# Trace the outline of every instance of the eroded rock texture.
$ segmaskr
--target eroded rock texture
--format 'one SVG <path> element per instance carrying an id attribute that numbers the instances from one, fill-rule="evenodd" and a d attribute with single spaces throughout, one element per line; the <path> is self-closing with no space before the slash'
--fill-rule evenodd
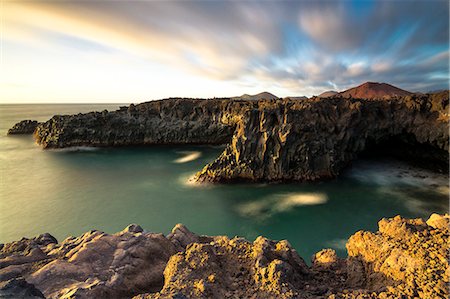
<path id="1" fill-rule="evenodd" d="M 58 245 L 54 238 L 47 234 L 31 239 L 25 239 L 4 245 L 0 252 L 0 276 L 1 280 L 23 277 L 37 288 L 48 298 L 125 298 L 144 292 L 159 290 L 163 283 L 163 271 L 170 256 L 176 252 L 174 244 L 161 234 L 145 233 L 139 226 L 131 225 L 124 230 L 114 235 L 110 235 L 97 231 L 90 231 L 77 238 L 69 237 Z"/>
<path id="2" fill-rule="evenodd" d="M 23 120 L 16 124 L 11 128 L 8 131 L 8 135 L 23 134 L 32 134 L 35 130 L 36 128 L 39 124 L 40 123 L 34 120 Z"/>
<path id="3" fill-rule="evenodd" d="M 284 101 L 260 102 L 257 108 L 248 111 L 239 123 L 230 143 L 221 155 L 197 174 L 196 179 L 201 182 L 215 182 L 239 180 L 264 181 L 314 180 L 334 177 L 360 153 L 369 147 L 386 142 L 388 148 L 395 150 L 399 143 L 405 145 L 400 153 L 403 157 L 424 158 L 441 165 L 443 169 L 448 169 L 448 92 L 429 96 L 411 96 L 386 100 L 366 100 L 335 98 L 321 99 L 317 98 L 302 102 Z"/>
<path id="4" fill-rule="evenodd" d="M 398 216 L 391 219 L 382 219 L 379 223 L 379 231 L 374 233 L 360 231 L 353 235 L 347 243 L 348 257 L 340 259 L 332 249 L 321 250 L 312 257 L 312 265 L 308 266 L 287 241 L 274 241 L 259 237 L 253 242 L 238 238 L 199 236 L 191 232 L 184 225 L 177 225 L 168 236 L 145 232 L 138 225 L 131 225 L 121 232 L 111 235 L 96 231 L 90 231 L 77 238 L 70 237 L 59 244 L 47 233 L 34 238 L 21 240 L 0 246 L 0 298 L 110 298 L 209 298 L 425 298 L 447 298 L 450 268 L 447 260 L 450 217 L 433 214 L 426 222 L 421 219 L 405 219 Z"/>
<path id="5" fill-rule="evenodd" d="M 448 298 L 448 287 L 450 271 L 448 260 L 449 216 L 443 217 L 433 214 L 427 222 L 421 219 L 404 219 L 399 216 L 392 219 L 384 219 L 379 222 L 379 231 L 375 233 L 361 231 L 352 236 L 347 243 L 349 274 L 349 281 L 353 287 L 357 286 L 385 294 L 395 298 Z"/>
<path id="6" fill-rule="evenodd" d="M 296 295 L 295 288 L 306 284 L 309 271 L 305 263 L 291 247 L 287 241 L 274 242 L 259 236 L 253 243 L 241 238 L 216 237 L 209 243 L 194 243 L 189 245 L 186 250 L 171 257 L 164 271 L 165 283 L 160 293 L 139 297 L 148 298 L 165 298 L 178 295 L 194 298 L 260 298 L 265 297 L 292 298 Z"/>
<path id="7" fill-rule="evenodd" d="M 220 144 L 227 143 L 233 133 L 241 105 L 248 105 L 248 101 L 231 101 L 225 100 L 167 99 L 123 107 L 119 110 L 111 112 L 107 111 L 73 115 L 55 116 L 38 127 L 35 133 L 36 141 L 45 148 L 57 148 L 75 146 L 115 146 L 161 144 Z"/>
<path id="8" fill-rule="evenodd" d="M 286 99 L 248 100 L 216 99 L 205 100 L 187 99 L 169 99 L 128 106 L 113 112 L 96 112 L 75 115 L 57 116 L 38 126 L 35 132 L 36 141 L 45 148 L 53 148 L 75 146 L 110 146 L 156 144 L 228 144 L 225 150 L 216 160 L 204 167 L 195 177 L 197 182 L 256 181 L 300 181 L 333 178 L 363 151 L 383 144 L 383 150 L 397 151 L 397 155 L 423 161 L 427 165 L 439 165 L 441 170 L 448 170 L 448 108 L 449 96 L 448 91 L 429 95 L 414 95 L 395 98 L 369 100 L 337 97 L 299 100 Z"/>

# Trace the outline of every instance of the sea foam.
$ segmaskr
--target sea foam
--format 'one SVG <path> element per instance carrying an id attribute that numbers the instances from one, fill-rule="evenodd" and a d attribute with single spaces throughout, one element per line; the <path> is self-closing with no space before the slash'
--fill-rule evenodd
<path id="1" fill-rule="evenodd" d="M 82 146 L 72 146 L 74 147 L 58 148 L 54 149 L 50 149 L 50 151 L 61 152 L 91 152 L 99 150 L 99 148 L 98 147 Z"/>
<path id="2" fill-rule="evenodd" d="M 173 161 L 175 163 L 185 163 L 193 161 L 201 157 L 202 153 L 198 151 L 184 151 L 178 153 L 185 155 Z"/>
<path id="3" fill-rule="evenodd" d="M 237 210 L 242 216 L 251 217 L 267 218 L 277 213 L 281 213 L 286 212 L 294 208 L 302 206 L 306 206 L 323 204 L 328 201 L 326 194 L 320 193 L 282 193 L 273 195 L 268 198 L 257 200 L 239 205 Z"/>

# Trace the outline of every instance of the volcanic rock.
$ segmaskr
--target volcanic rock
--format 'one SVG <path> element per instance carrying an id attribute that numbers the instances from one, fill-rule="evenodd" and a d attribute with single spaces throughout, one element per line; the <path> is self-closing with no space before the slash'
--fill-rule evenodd
<path id="1" fill-rule="evenodd" d="M 23 299 L 30 299 L 45 298 L 43 294 L 37 289 L 36 289 L 34 285 L 28 283 L 22 278 L 16 278 L 18 279 L 13 279 L 6 281 L 0 281 L 0 298 Z"/>
<path id="2" fill-rule="evenodd" d="M 17 123 L 14 126 L 8 130 L 8 135 L 21 134 L 32 134 L 35 130 L 39 123 L 40 122 L 38 122 L 34 120 L 24 120 Z"/>
<path id="3" fill-rule="evenodd" d="M 244 94 L 244 95 L 236 97 L 234 97 L 231 99 L 238 100 L 254 100 L 252 101 L 259 100 L 267 100 L 278 99 L 278 97 L 268 92 L 261 92 L 261 93 L 253 95 Z"/>
<path id="4" fill-rule="evenodd" d="M 139 298 L 374 298 L 447 298 L 450 270 L 447 258 L 450 216 L 433 214 L 428 221 L 398 217 L 380 220 L 378 233 L 359 231 L 351 237 L 347 244 L 348 255 L 346 259 L 338 257 L 333 250 L 327 249 L 316 253 L 313 258 L 313 265 L 309 268 L 287 241 L 273 241 L 259 236 L 253 243 L 241 238 L 197 236 L 182 225 L 176 225 L 169 236 L 145 232 L 136 225 L 129 226 L 121 232 L 111 235 L 96 231 L 90 231 L 77 238 L 70 237 L 59 244 L 49 234 L 5 244 L 0 251 L 0 296 L 18 298 L 42 297 L 51 298 L 121 298 L 135 296 Z"/>
<path id="5" fill-rule="evenodd" d="M 288 101 L 259 102 L 257 107 L 248 111 L 237 125 L 231 141 L 220 156 L 197 173 L 196 178 L 197 182 L 223 182 L 244 180 L 249 181 L 310 181 L 335 177 L 353 160 L 362 152 L 380 144 L 386 144 L 391 152 L 400 157 L 428 161 L 427 165 L 438 164 L 443 169 L 448 171 L 448 92 L 420 97 L 412 96 L 397 99 L 383 100 L 364 100 L 337 98 L 321 99 L 317 98 L 302 102 Z"/>
<path id="6" fill-rule="evenodd" d="M 317 96 L 317 97 L 322 98 L 326 98 L 333 97 L 339 94 L 339 92 L 335 91 L 326 91 L 322 93 Z"/>
<path id="7" fill-rule="evenodd" d="M 342 96 L 346 98 L 376 99 L 383 99 L 395 97 L 411 96 L 413 93 L 396 87 L 386 83 L 367 82 L 358 86 L 339 93 Z"/>
<path id="8" fill-rule="evenodd" d="M 85 114 L 57 116 L 38 126 L 34 134 L 37 142 L 45 148 L 57 148 L 73 146 L 108 146 L 170 144 L 228 144 L 220 156 L 197 173 L 194 180 L 198 182 L 260 181 L 310 181 L 336 177 L 346 167 L 363 152 L 372 149 L 376 152 L 378 146 L 399 157 L 419 162 L 436 170 L 448 172 L 449 134 L 448 126 L 449 116 L 448 108 L 449 92 L 435 94 L 415 95 L 377 99 L 344 98 L 340 96 L 323 99 L 316 97 L 300 101 L 288 99 L 259 100 L 215 99 L 170 99 L 133 105 L 111 112 L 93 112 Z"/>

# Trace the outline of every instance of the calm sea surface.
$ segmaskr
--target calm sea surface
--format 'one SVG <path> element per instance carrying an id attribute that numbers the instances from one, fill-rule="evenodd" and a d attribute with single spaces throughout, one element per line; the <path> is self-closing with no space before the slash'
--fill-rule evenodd
<path id="1" fill-rule="evenodd" d="M 260 234 L 276 240 L 287 239 L 307 261 L 313 253 L 323 248 L 335 248 L 341 255 L 345 254 L 345 240 L 359 229 L 376 230 L 378 219 L 399 214 L 406 217 L 427 217 L 434 212 L 446 212 L 448 208 L 448 176 L 435 174 L 392 160 L 358 161 L 338 179 L 327 182 L 277 185 L 263 184 L 222 185 L 203 187 L 191 186 L 185 182 L 194 173 L 218 156 L 223 147 L 199 146 L 186 146 L 94 149 L 82 148 L 59 150 L 43 150 L 36 145 L 31 136 L 6 136 L 7 129 L 20 120 L 26 119 L 47 120 L 53 115 L 118 109 L 118 104 L 104 105 L 0 105 L 0 160 L 1 174 L 0 197 L 0 243 L 19 239 L 24 236 L 30 237 L 47 231 L 61 241 L 69 235 L 77 236 L 88 230 L 96 229 L 111 233 L 119 231 L 131 223 L 139 224 L 148 231 L 168 233 L 175 224 L 182 223 L 197 234 L 242 236 L 252 240 Z"/>

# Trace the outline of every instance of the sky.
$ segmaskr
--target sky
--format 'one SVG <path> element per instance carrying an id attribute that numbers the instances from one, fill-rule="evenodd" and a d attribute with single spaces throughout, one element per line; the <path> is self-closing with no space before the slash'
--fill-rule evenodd
<path id="1" fill-rule="evenodd" d="M 280 97 L 317 95 L 326 90 L 344 90 L 368 81 L 389 83 L 407 90 L 423 92 L 449 88 L 449 1 L 430 0 L 416 1 L 204 1 L 84 1 L 2 1 L 1 3 L 1 40 L 0 103 L 76 102 L 121 103 L 139 102 L 170 97 L 224 97 L 268 91 Z"/>

